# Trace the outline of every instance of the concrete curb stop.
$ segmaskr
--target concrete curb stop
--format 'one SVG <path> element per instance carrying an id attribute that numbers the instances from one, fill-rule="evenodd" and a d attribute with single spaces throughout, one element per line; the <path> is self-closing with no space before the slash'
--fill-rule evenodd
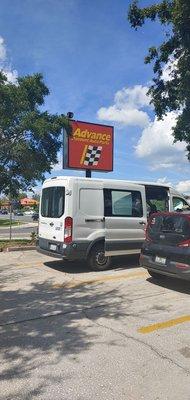
<path id="1" fill-rule="evenodd" d="M 36 250 L 36 246 L 22 246 L 18 247 L 8 247 L 1 251 L 4 252 L 19 251 L 35 250 Z"/>

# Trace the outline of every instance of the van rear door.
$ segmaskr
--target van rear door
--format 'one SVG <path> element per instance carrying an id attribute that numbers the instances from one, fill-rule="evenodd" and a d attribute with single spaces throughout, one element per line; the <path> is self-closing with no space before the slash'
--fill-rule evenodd
<path id="1" fill-rule="evenodd" d="M 65 206 L 65 197 L 66 187 L 58 183 L 57 186 L 48 186 L 43 188 L 42 192 L 40 209 L 39 224 L 39 238 L 47 239 L 53 242 L 54 241 L 63 242 L 64 238 L 64 228 Z"/>
<path id="2" fill-rule="evenodd" d="M 105 254 L 112 256 L 139 253 L 145 237 L 145 228 L 147 220 L 146 217 L 146 209 L 145 190 L 144 186 L 138 185 L 132 185 L 125 188 L 105 188 L 104 191 L 105 224 Z"/>

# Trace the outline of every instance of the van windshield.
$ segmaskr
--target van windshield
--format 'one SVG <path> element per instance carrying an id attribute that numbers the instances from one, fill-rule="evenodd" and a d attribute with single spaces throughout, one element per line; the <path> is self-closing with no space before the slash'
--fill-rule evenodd
<path id="1" fill-rule="evenodd" d="M 190 239 L 190 218 L 184 216 L 178 215 L 157 215 L 152 218 L 149 223 L 148 228 L 148 235 L 151 240 L 164 243 L 165 244 L 171 244 L 175 245 L 183 241 Z"/>
<path id="2" fill-rule="evenodd" d="M 57 186 L 55 187 L 44 188 L 42 191 L 41 210 L 41 215 L 44 217 L 54 218 L 58 218 L 62 216 L 64 212 L 65 196 L 65 189 L 66 188 Z"/>

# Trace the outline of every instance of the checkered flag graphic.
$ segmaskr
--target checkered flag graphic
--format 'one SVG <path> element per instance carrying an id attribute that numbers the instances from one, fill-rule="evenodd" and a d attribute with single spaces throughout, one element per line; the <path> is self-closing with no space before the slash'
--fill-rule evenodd
<path id="1" fill-rule="evenodd" d="M 84 165 L 87 166 L 97 166 L 100 159 L 102 150 L 102 146 L 95 146 L 89 145 L 87 148 L 86 153 L 84 159 Z"/>

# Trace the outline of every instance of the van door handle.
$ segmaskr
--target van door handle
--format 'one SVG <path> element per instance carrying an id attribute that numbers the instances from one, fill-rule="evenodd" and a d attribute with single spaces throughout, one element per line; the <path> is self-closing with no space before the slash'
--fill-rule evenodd
<path id="1" fill-rule="evenodd" d="M 146 225 L 146 222 L 142 221 L 140 221 L 139 224 L 142 225 Z"/>
<path id="2" fill-rule="evenodd" d="M 103 222 L 104 220 L 104 218 L 99 218 L 101 219 L 96 218 L 98 219 L 85 219 L 85 222 Z"/>
<path id="3" fill-rule="evenodd" d="M 54 226 L 54 223 L 52 222 L 48 225 L 53 226 Z"/>

